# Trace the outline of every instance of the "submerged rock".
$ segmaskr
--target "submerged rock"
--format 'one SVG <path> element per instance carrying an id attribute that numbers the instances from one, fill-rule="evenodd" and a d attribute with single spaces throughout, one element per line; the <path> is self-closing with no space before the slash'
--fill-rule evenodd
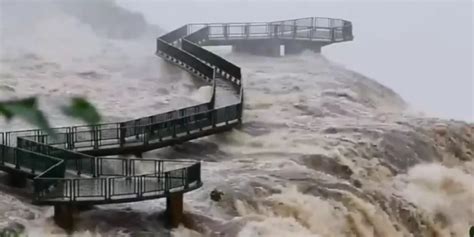
<path id="1" fill-rule="evenodd" d="M 218 202 L 222 200 L 222 196 L 225 194 L 223 192 L 217 189 L 215 189 L 211 191 L 210 196 L 211 200 L 216 201 L 214 202 Z"/>

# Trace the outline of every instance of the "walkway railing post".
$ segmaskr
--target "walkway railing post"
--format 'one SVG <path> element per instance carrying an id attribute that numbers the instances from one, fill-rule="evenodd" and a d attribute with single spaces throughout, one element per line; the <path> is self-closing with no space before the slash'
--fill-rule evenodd
<path id="1" fill-rule="evenodd" d="M 219 110 L 215 110 L 211 111 L 211 116 L 212 120 L 211 118 L 212 123 L 212 127 L 214 128 L 216 127 L 217 119 L 217 111 Z"/>
<path id="2" fill-rule="evenodd" d="M 142 176 L 138 176 L 140 177 L 134 177 L 134 181 L 134 182 L 133 181 L 135 188 L 134 186 L 136 192 L 137 198 L 143 197 L 142 196 L 142 186 L 143 180 L 141 180 L 145 177 Z M 139 181 L 135 181 L 135 180 L 137 180 Z"/>
<path id="3" fill-rule="evenodd" d="M 129 176 L 129 161 L 124 159 L 125 160 L 121 160 L 122 162 L 122 172 L 121 170 L 122 176 Z"/>
<path id="4" fill-rule="evenodd" d="M 92 126 L 93 140 L 94 144 L 93 146 L 95 150 L 96 148 L 96 151 L 99 147 L 99 131 L 98 126 Z"/>
<path id="5" fill-rule="evenodd" d="M 182 180 L 184 187 L 184 188 L 186 191 L 189 187 L 189 182 L 187 182 L 188 178 L 187 179 L 188 171 L 187 173 L 188 168 L 183 168 L 182 171 Z"/>
<path id="6" fill-rule="evenodd" d="M 183 121 L 184 119 L 183 124 L 185 124 L 186 131 L 188 135 L 190 134 L 189 121 L 189 117 L 187 117 L 183 118 Z"/>
<path id="7" fill-rule="evenodd" d="M 66 145 L 65 149 L 73 150 L 72 145 L 71 129 L 71 128 L 67 128 L 66 131 Z"/>
<path id="8" fill-rule="evenodd" d="M 76 195 L 77 195 L 81 195 L 79 193 L 79 184 L 77 184 L 78 179 L 73 179 L 71 183 L 72 183 L 72 187 L 70 191 L 71 201 L 76 201 Z M 77 194 L 76 193 L 76 187 L 77 189 Z"/>
<path id="9" fill-rule="evenodd" d="M 92 160 L 91 164 L 91 168 L 93 175 L 93 177 L 97 177 L 98 175 L 98 160 L 97 160 L 98 158 L 97 157 L 93 157 Z"/>
<path id="10" fill-rule="evenodd" d="M 135 174 L 135 160 L 128 160 L 127 165 L 128 169 L 127 170 L 127 175 L 125 176 L 134 176 Z"/>
<path id="11" fill-rule="evenodd" d="M 125 143 L 126 133 L 126 126 L 125 128 L 126 123 L 120 123 L 118 128 L 119 130 L 119 143 L 121 147 L 123 147 Z"/>
<path id="12" fill-rule="evenodd" d="M 103 195 L 104 200 L 108 199 L 107 198 L 106 185 L 106 179 L 100 179 L 101 186 L 100 187 L 102 197 Z"/>
<path id="13" fill-rule="evenodd" d="M 106 200 L 110 200 L 111 198 L 111 187 L 110 187 L 111 185 L 110 178 L 106 177 L 108 178 L 105 178 L 106 182 L 105 180 L 106 183 L 105 188 L 105 194 Z"/>
<path id="14" fill-rule="evenodd" d="M 160 131 L 163 126 L 161 125 L 164 123 L 160 123 L 157 128 L 156 133 L 156 138 L 157 136 L 160 142 L 162 141 L 162 136 L 160 132 Z"/>
<path id="15" fill-rule="evenodd" d="M 143 129 L 143 133 L 144 145 L 148 145 L 150 132 L 150 126 L 148 125 L 146 126 L 144 126 Z"/>
<path id="16" fill-rule="evenodd" d="M 75 149 L 75 145 L 76 137 L 77 128 L 76 127 L 72 127 L 71 129 L 70 138 L 71 146 L 71 150 L 74 149 Z"/>
<path id="17" fill-rule="evenodd" d="M 223 29 L 223 34 L 225 39 L 227 40 L 228 38 L 228 30 L 229 26 L 228 24 L 224 24 L 222 25 Z"/>
<path id="18" fill-rule="evenodd" d="M 17 149 L 15 149 L 14 156 L 15 167 L 16 169 L 20 169 L 20 162 L 22 161 L 19 161 L 23 158 L 19 158 L 21 157 L 17 154 L 19 153 Z"/>
<path id="19" fill-rule="evenodd" d="M 248 22 L 246 25 L 245 23 L 244 30 L 245 37 L 247 40 L 250 36 L 250 25 Z"/>
<path id="20" fill-rule="evenodd" d="M 293 27 L 292 31 L 293 29 L 293 34 L 292 34 L 294 39 L 295 37 L 296 39 L 297 31 L 297 23 L 295 19 L 293 22 Z"/>
<path id="21" fill-rule="evenodd" d="M 224 116 L 225 114 L 225 124 L 228 125 L 229 119 L 229 114 L 228 110 L 230 110 L 230 107 L 225 107 L 224 112 L 225 110 Z"/>
<path id="22" fill-rule="evenodd" d="M 3 166 L 5 164 L 6 148 L 3 144 L 0 144 L 0 152 L 1 160 L 0 164 Z"/>
<path id="23" fill-rule="evenodd" d="M 176 119 L 171 121 L 173 126 L 173 138 L 176 138 L 177 137 L 176 130 L 177 120 Z"/>
<path id="24" fill-rule="evenodd" d="M 169 172 L 165 172 L 164 174 L 165 174 L 164 180 L 165 186 L 165 191 L 164 189 L 165 194 L 169 194 L 170 185 L 169 184 L 170 181 L 169 176 Z"/>

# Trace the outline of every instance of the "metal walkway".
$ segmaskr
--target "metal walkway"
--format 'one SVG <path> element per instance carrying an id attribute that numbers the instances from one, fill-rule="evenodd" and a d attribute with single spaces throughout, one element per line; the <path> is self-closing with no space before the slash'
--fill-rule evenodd
<path id="1" fill-rule="evenodd" d="M 34 189 L 33 203 L 40 205 L 53 205 L 65 203 L 100 204 L 138 201 L 155 198 L 167 197 L 171 194 L 191 191 L 202 186 L 200 171 L 200 162 L 190 161 L 143 159 L 102 158 L 97 156 L 124 154 L 136 154 L 229 130 L 241 123 L 243 114 L 244 92 L 242 84 L 241 68 L 200 46 L 215 45 L 249 44 L 254 40 L 266 40 L 286 42 L 321 42 L 325 44 L 352 40 L 352 26 L 350 22 L 338 19 L 318 18 L 312 17 L 292 20 L 260 23 L 188 24 L 158 38 L 156 55 L 188 72 L 198 79 L 203 80 L 213 86 L 213 94 L 209 102 L 193 106 L 123 122 L 82 126 L 64 127 L 53 129 L 56 135 L 52 136 L 41 130 L 16 131 L 0 133 L 0 169 L 17 176 L 33 179 Z"/>

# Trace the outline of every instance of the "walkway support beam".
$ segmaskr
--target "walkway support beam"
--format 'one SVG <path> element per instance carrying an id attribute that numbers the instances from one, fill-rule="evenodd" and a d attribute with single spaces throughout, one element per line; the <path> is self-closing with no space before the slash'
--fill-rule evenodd
<path id="1" fill-rule="evenodd" d="M 57 225 L 64 229 L 68 231 L 72 231 L 74 227 L 74 220 L 77 215 L 78 215 L 79 211 L 79 210 L 75 205 L 68 203 L 64 204 L 56 204 L 54 207 L 54 220 Z"/>
<path id="2" fill-rule="evenodd" d="M 292 40 L 290 41 L 286 41 L 283 43 L 285 47 L 285 55 L 295 55 L 300 54 L 306 50 L 315 52 L 316 53 L 321 53 L 321 51 L 322 47 L 327 45 L 329 43 L 319 42 L 314 42 L 302 41 Z"/>
<path id="3" fill-rule="evenodd" d="M 166 199 L 166 216 L 168 223 L 170 227 L 178 227 L 183 221 L 183 194 L 182 192 L 180 193 L 170 193 L 168 197 Z"/>
<path id="4" fill-rule="evenodd" d="M 248 40 L 236 42 L 236 43 L 232 45 L 232 48 L 233 52 L 240 53 L 245 53 L 264 56 L 273 57 L 279 57 L 280 55 L 280 41 L 277 39 L 265 39 L 263 40 Z"/>
<path id="5" fill-rule="evenodd" d="M 322 47 L 327 45 L 330 43 L 322 42 L 317 42 L 296 40 L 272 39 L 261 39 L 259 40 L 243 40 L 235 41 L 232 45 L 232 51 L 238 53 L 243 53 L 264 56 L 273 57 L 277 57 L 282 56 L 280 50 L 280 46 L 283 45 L 284 47 L 284 55 L 296 55 L 301 53 L 307 50 L 312 51 L 317 53 L 321 53 Z"/>

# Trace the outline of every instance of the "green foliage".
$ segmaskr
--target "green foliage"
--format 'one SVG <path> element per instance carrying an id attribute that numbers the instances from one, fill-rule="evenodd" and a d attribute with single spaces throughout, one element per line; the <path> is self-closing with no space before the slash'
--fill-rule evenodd
<path id="1" fill-rule="evenodd" d="M 88 124 L 97 124 L 101 119 L 101 117 L 95 107 L 86 100 L 82 98 L 77 97 L 72 99 L 72 103 L 68 106 L 64 106 L 62 109 L 63 113 L 71 117 L 79 118 Z"/>
<path id="2" fill-rule="evenodd" d="M 33 97 L 23 99 L 7 101 L 0 101 L 0 116 L 4 116 L 9 121 L 14 118 L 22 119 L 35 126 L 41 129 L 45 129 L 48 134 L 54 135 L 50 125 L 43 112 L 38 107 L 37 98 Z M 67 106 L 63 106 L 62 110 L 64 114 L 71 117 L 80 119 L 88 124 L 95 124 L 101 121 L 101 116 L 93 105 L 83 98 L 76 97 L 72 99 L 72 103 Z"/>
<path id="3" fill-rule="evenodd" d="M 14 229 L 10 228 L 6 227 L 8 228 L 0 229 L 0 237 L 22 237 L 27 236 L 23 233 L 18 233 L 18 231 Z"/>
<path id="4" fill-rule="evenodd" d="M 49 123 L 48 122 L 42 111 L 38 109 L 37 99 L 33 97 L 24 99 L 8 101 L 4 102 L 0 102 L 0 115 L 6 116 L 7 120 L 11 120 L 12 118 L 17 117 L 26 121 L 33 125 L 34 125 L 42 129 L 47 129 L 49 134 L 51 132 Z"/>

